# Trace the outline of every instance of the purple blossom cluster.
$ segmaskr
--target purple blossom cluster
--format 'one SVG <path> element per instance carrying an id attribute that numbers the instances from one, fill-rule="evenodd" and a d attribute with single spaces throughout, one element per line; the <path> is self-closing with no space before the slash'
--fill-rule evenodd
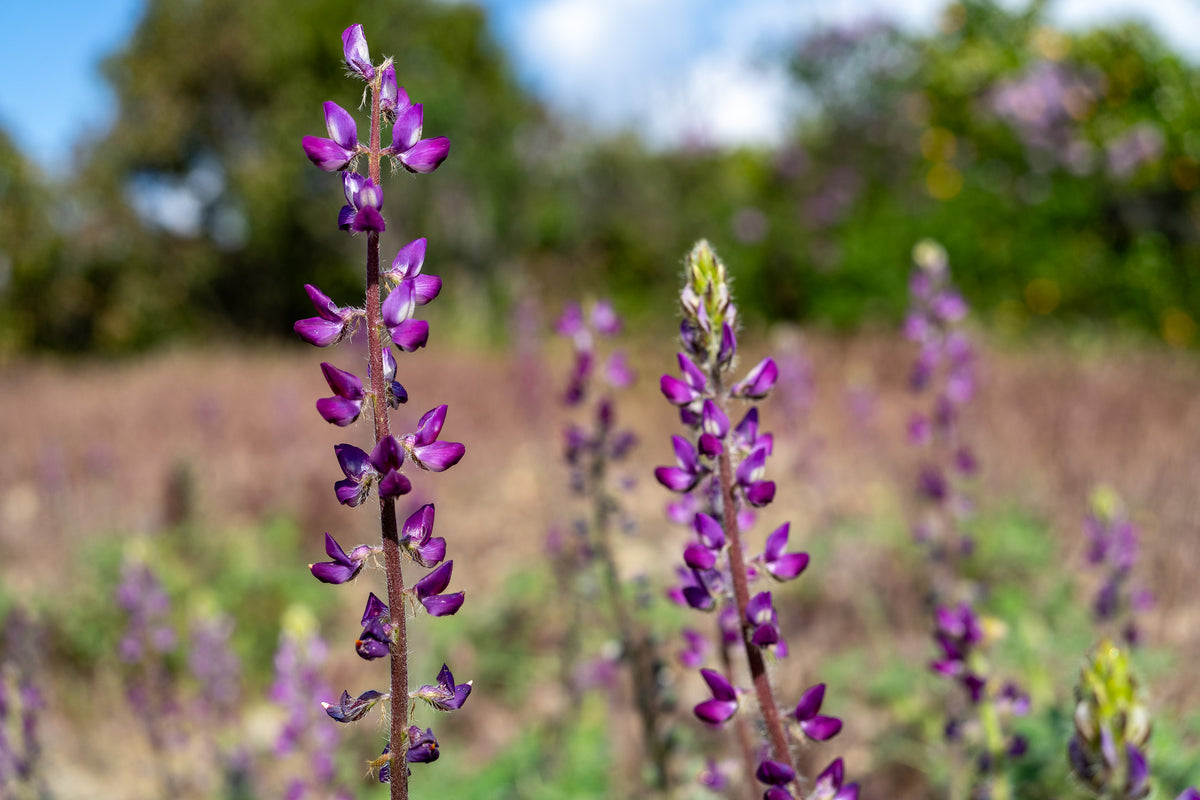
<path id="1" fill-rule="evenodd" d="M 961 483 L 977 474 L 977 458 L 964 440 L 960 423 L 962 408 L 972 400 L 976 391 L 975 352 L 961 325 L 969 308 L 951 283 L 946 251 L 936 243 L 925 239 L 914 248 L 915 267 L 909 280 L 911 306 L 904 323 L 904 336 L 920 348 L 909 375 L 910 388 L 919 396 L 931 396 L 930 407 L 913 413 L 908 424 L 908 440 L 922 452 L 922 463 L 918 472 L 917 493 L 924 503 L 923 514 L 914 527 L 914 537 L 929 548 L 935 561 L 952 560 L 969 552 L 973 544 L 961 529 L 961 522 L 972 513 L 972 505 Z"/>
<path id="2" fill-rule="evenodd" d="M 1061 62 L 1043 60 L 1034 64 L 1018 77 L 998 84 L 989 94 L 988 101 L 992 112 L 1010 125 L 1024 145 L 1034 167 L 1043 171 L 1053 167 L 1060 167 L 1080 176 L 1088 174 L 1095 168 L 1095 148 L 1084 135 L 1081 124 L 1091 113 L 1102 92 L 1103 76 L 1083 73 L 1079 69 Z"/>
<path id="3" fill-rule="evenodd" d="M 432 173 L 448 155 L 449 141 L 444 137 L 422 138 L 423 111 L 398 84 L 392 59 L 373 65 L 361 24 L 343 31 L 343 54 L 350 75 L 366 83 L 370 120 L 369 137 L 361 142 L 353 115 L 331 101 L 323 105 L 328 138 L 305 136 L 301 145 L 310 161 L 325 172 L 340 172 L 346 203 L 338 213 L 337 228 L 367 237 L 366 295 L 364 308 L 339 305 L 313 285 L 305 287 L 318 315 L 295 323 L 296 334 L 309 343 L 323 348 L 344 340 L 361 326 L 369 344 L 365 380 L 356 373 L 324 362 L 321 368 L 332 395 L 317 401 L 317 413 L 330 424 L 347 428 L 369 411 L 373 422 L 373 444 L 369 452 L 349 442 L 334 447 L 342 477 L 334 486 L 337 501 L 350 508 L 365 504 L 374 490 L 380 511 L 382 544 L 343 548 L 331 534 L 324 534 L 327 560 L 310 566 L 313 575 L 324 583 L 343 584 L 381 561 L 387 584 L 386 600 L 369 593 L 354 650 L 365 660 L 390 658 L 390 691 L 369 690 L 353 698 L 345 691 L 339 703 L 325 705 L 327 715 L 340 722 L 356 721 L 385 700 L 389 710 L 389 736 L 381 757 L 373 762 L 381 781 L 390 783 L 392 798 L 407 797 L 408 764 L 435 760 L 439 753 L 433 731 L 410 725 L 410 702 L 419 699 L 441 711 L 459 708 L 470 692 L 471 683 L 456 684 L 445 666 L 436 684 L 408 691 L 408 645 L 405 609 L 410 602 L 435 617 L 456 614 L 466 594 L 449 590 L 453 568 L 443 537 L 433 537 L 434 505 L 424 505 L 398 526 L 395 501 L 413 490 L 410 468 L 439 473 L 457 464 L 466 451 L 462 444 L 440 439 L 448 408 L 444 404 L 428 410 L 408 433 L 392 435 L 388 413 L 409 401 L 408 390 L 396 379 L 398 366 L 392 346 L 407 354 L 427 346 L 429 322 L 416 318 L 418 309 L 438 297 L 442 279 L 423 273 L 427 242 L 421 237 L 402 246 L 388 268 L 380 268 L 379 237 L 386 230 L 381 172 L 381 159 L 390 159 L 394 168 L 416 173 Z M 404 557 L 429 572 L 408 586 L 401 568 Z M 381 126 L 391 125 L 391 146 L 381 146 Z M 360 156 L 367 160 L 366 176 L 354 171 Z"/>
<path id="4" fill-rule="evenodd" d="M 1118 628 L 1120 638 L 1131 647 L 1139 644 L 1141 637 L 1136 618 L 1136 614 L 1153 607 L 1154 599 L 1149 589 L 1136 585 L 1133 581 L 1132 574 L 1138 558 L 1139 536 L 1137 528 L 1128 517 L 1120 498 L 1109 487 L 1100 487 L 1093 492 L 1083 526 L 1083 530 L 1087 543 L 1086 560 L 1099 576 L 1101 582 L 1092 601 L 1093 616 L 1100 626 Z"/>
<path id="5" fill-rule="evenodd" d="M 693 629 L 686 630 L 682 663 L 698 668 L 713 649 L 719 654 L 720 669 L 699 669 L 710 696 L 695 706 L 694 715 L 708 726 L 721 727 L 732 722 L 740 746 L 747 788 L 764 784 L 764 798 L 775 800 L 798 797 L 849 800 L 858 796 L 857 784 L 843 784 L 843 763 L 837 758 L 806 790 L 793 761 L 793 743 L 832 739 L 842 728 L 841 719 L 820 714 L 826 686 L 819 683 L 804 692 L 794 709 L 784 709 L 776 702 L 765 657 L 784 658 L 788 652 L 771 590 L 751 592 L 755 581 L 787 582 L 798 577 L 809 564 L 808 554 L 788 550 L 789 524 L 783 524 L 767 537 L 762 553 L 748 558 L 744 534 L 753 520 L 752 512 L 773 502 L 777 485 L 766 477 L 766 463 L 774 444 L 772 435 L 760 429 L 758 409 L 752 405 L 735 425 L 728 414 L 733 401 L 752 402 L 768 397 L 778 380 L 779 369 L 772 357 L 761 360 L 739 380 L 733 380 L 738 320 L 724 266 L 705 240 L 696 244 L 686 259 L 678 375 L 666 374 L 659 383 L 663 394 L 677 409 L 688 434 L 672 436 L 675 464 L 657 467 L 656 478 L 663 486 L 681 496 L 668 510 L 672 518 L 689 521 L 694 537 L 684 548 L 679 584 L 670 595 L 695 610 L 717 615 L 715 648 Z M 754 742 L 744 690 L 734 683 L 734 652 L 743 651 L 767 738 L 765 749 Z M 706 784 L 721 783 L 712 764 L 704 773 Z"/>
<path id="6" fill-rule="evenodd" d="M 353 796 L 337 779 L 337 766 L 334 759 L 338 737 L 334 726 L 328 724 L 320 710 L 324 701 L 333 695 L 322 675 L 328 653 L 326 644 L 315 631 L 314 622 L 306 612 L 294 608 L 287 614 L 274 659 L 275 678 L 268 692 L 269 698 L 284 710 L 285 718 L 272 748 L 277 759 L 291 759 L 306 766 L 293 771 L 282 795 L 288 800 L 331 796 L 341 800 Z"/>
<path id="7" fill-rule="evenodd" d="M 986 656 L 992 640 L 972 603 L 979 592 L 960 571 L 960 561 L 973 553 L 973 542 L 962 526 L 974 511 L 963 483 L 977 473 L 976 457 L 965 443 L 960 421 L 963 407 L 975 397 L 976 385 L 974 349 L 961 326 L 968 312 L 967 304 L 951 283 L 946 250 L 936 243 L 926 239 L 914 247 L 915 267 L 909 281 L 911 305 L 904 324 L 904 336 L 920 348 L 910 374 L 910 388 L 919 395 L 932 395 L 932 408 L 912 414 L 908 426 L 909 440 L 923 452 L 916 488 L 923 507 L 913 537 L 926 548 L 930 563 L 937 655 L 929 667 L 935 674 L 957 682 L 963 691 L 963 702 L 946 701 L 946 738 L 974 752 L 968 764 L 958 767 L 971 775 L 975 792 L 981 796 L 1010 797 L 1005 761 L 1022 756 L 1028 748 L 1023 737 L 1008 732 L 1012 717 L 1028 714 L 1029 698 L 1016 683 L 996 681 Z"/>
<path id="8" fill-rule="evenodd" d="M 42 746 L 39 727 L 41 713 L 45 707 L 45 700 L 34 674 L 41 666 L 36 644 L 44 639 L 34 630 L 34 624 L 23 609 L 16 607 L 9 610 L 0 629 L 0 797 L 48 797 L 39 769 Z"/>
<path id="9" fill-rule="evenodd" d="M 572 491 L 580 500 L 580 512 L 569 528 L 576 534 L 568 541 L 555 532 L 551 551 L 561 588 L 571 599 L 571 630 L 567 635 L 565 662 L 571 662 L 580 646 L 580 626 L 610 624 L 615 653 L 602 655 L 583 668 L 567 668 L 568 691 L 574 697 L 583 683 L 613 685 L 623 665 L 628 670 L 643 741 L 642 749 L 653 772 L 650 783 L 657 792 L 668 792 L 671 784 L 670 758 L 674 739 L 666 722 L 667 702 L 665 695 L 664 660 L 659 656 L 657 638 L 638 618 L 621 576 L 615 556 L 621 543 L 612 541 L 616 532 L 633 530 L 623 508 L 622 495 L 634 485 L 631 477 L 614 475 L 615 468 L 625 461 L 638 440 L 632 431 L 618 426 L 616 393 L 631 386 L 636 378 L 622 349 L 613 349 L 604 357 L 599 340 L 616 338 L 623 324 L 609 300 L 593 301 L 586 313 L 580 304 L 569 303 L 555 325 L 557 333 L 572 341 L 572 361 L 562 402 L 570 409 L 581 409 L 586 421 L 571 421 L 565 430 L 564 455 Z M 586 610 L 598 590 L 611 622 L 590 618 Z"/>

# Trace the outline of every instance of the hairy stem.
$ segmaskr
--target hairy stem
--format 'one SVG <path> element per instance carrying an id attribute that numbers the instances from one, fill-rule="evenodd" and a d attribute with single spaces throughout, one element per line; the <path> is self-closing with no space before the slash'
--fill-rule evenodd
<path id="1" fill-rule="evenodd" d="M 627 606 L 610 541 L 610 518 L 614 503 L 605 490 L 607 463 L 604 453 L 606 446 L 602 441 L 592 462 L 589 478 L 594 502 L 592 528 L 594 542 L 604 573 L 606 589 L 624 655 L 631 669 L 636 706 L 642 726 L 644 744 L 650 753 L 654 774 L 654 787 L 662 793 L 670 790 L 669 763 L 669 745 L 659 733 L 658 714 L 659 709 L 656 665 L 649 638 L 638 626 Z"/>
<path id="2" fill-rule="evenodd" d="M 738 527 L 734 491 L 733 471 L 728 451 L 723 449 L 719 457 L 719 474 L 722 497 L 723 524 L 729 544 L 729 560 L 735 600 L 751 677 L 770 741 L 773 760 L 794 767 L 787 739 L 761 650 L 750 641 L 749 628 L 746 613 L 749 601 L 749 585 L 746 569 L 744 552 Z"/>
<path id="3" fill-rule="evenodd" d="M 736 736 L 741 754 L 745 771 L 747 790 L 751 800 L 756 800 L 757 795 L 756 767 L 753 742 L 748 723 L 744 715 L 735 714 L 733 718 Z M 719 649 L 724 675 L 732 684 L 734 678 L 732 659 L 729 646 L 725 642 L 724 631 L 717 616 L 717 640 L 720 644 Z"/>
<path id="4" fill-rule="evenodd" d="M 406 767 L 408 690 L 407 640 L 405 598 L 395 501 L 380 495 L 379 499 L 381 529 L 392 635 L 390 646 L 390 728 L 389 737 L 391 764 L 389 771 L 390 797 L 394 800 L 408 800 L 408 771 Z M 379 232 L 369 231 L 367 238 L 366 290 L 366 321 L 375 443 L 390 435 L 384 376 L 379 246 Z M 381 70 L 372 84 L 371 121 L 368 167 L 370 180 L 378 185 L 381 181 L 380 92 Z"/>

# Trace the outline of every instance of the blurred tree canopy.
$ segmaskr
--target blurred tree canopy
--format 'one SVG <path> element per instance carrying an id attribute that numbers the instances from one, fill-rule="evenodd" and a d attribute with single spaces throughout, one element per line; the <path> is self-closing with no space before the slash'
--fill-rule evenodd
<path id="1" fill-rule="evenodd" d="M 129 43 L 103 65 L 120 104 L 113 128 L 80 146 L 77 168 L 63 184 L 49 182 L 0 136 L 0 350 L 125 351 L 176 338 L 289 336 L 293 320 L 313 313 L 300 286 L 311 281 L 342 302 L 360 292 L 362 244 L 336 229 L 341 182 L 309 165 L 298 144 L 304 134 L 323 135 L 322 100 L 356 108 L 361 88 L 342 76 L 340 31 L 362 21 L 375 59 L 391 53 L 402 85 L 426 108 L 426 133 L 451 137 L 451 157 L 432 179 L 400 175 L 387 184 L 385 251 L 420 235 L 430 239 L 429 270 L 471 288 L 497 312 L 517 293 L 531 291 L 555 301 L 581 293 L 613 292 L 632 313 L 660 314 L 675 292 L 679 261 L 694 239 L 707 235 L 736 272 L 743 308 L 768 319 L 802 320 L 842 328 L 901 316 L 910 248 L 922 236 L 942 240 L 967 297 L 995 324 L 1015 331 L 1038 319 L 1095 320 L 1154 333 L 1176 345 L 1192 344 L 1200 308 L 1200 105 L 1198 72 L 1142 27 L 1128 25 L 1074 35 L 1047 26 L 1042 2 L 1016 13 L 981 0 L 950 4 L 938 32 L 914 36 L 879 21 L 815 32 L 786 52 L 805 111 L 779 149 L 647 151 L 632 133 L 602 138 L 552 117 L 518 85 L 479 8 L 463 3 L 320 0 L 153 0 Z"/>

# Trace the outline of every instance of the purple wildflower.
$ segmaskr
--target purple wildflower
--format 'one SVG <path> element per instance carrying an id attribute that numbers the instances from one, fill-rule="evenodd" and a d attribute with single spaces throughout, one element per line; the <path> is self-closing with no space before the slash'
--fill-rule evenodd
<path id="1" fill-rule="evenodd" d="M 746 609 L 746 619 L 752 630 L 750 642 L 759 647 L 767 647 L 775 644 L 781 640 L 781 632 L 779 626 L 777 613 L 773 605 L 770 592 L 760 592 L 749 600 Z"/>
<path id="2" fill-rule="evenodd" d="M 412 318 L 417 304 L 417 289 L 416 280 L 401 281 L 397 287 L 391 290 L 382 306 L 383 319 L 393 343 L 404 352 L 412 352 L 428 344 L 429 322 Z"/>
<path id="3" fill-rule="evenodd" d="M 303 149 L 310 160 L 323 171 L 334 172 L 345 169 L 356 156 L 358 145 L 356 123 L 350 114 L 334 102 L 325 102 L 324 108 L 327 130 L 330 135 L 329 139 L 312 136 L 305 136 L 302 141 Z"/>
<path id="4" fill-rule="evenodd" d="M 708 653 L 712 647 L 706 636 L 691 628 L 684 628 L 681 632 L 686 647 L 678 653 L 679 662 L 686 668 L 697 669 L 703 664 Z"/>
<path id="5" fill-rule="evenodd" d="M 305 289 L 311 301 L 318 311 L 318 317 L 300 320 L 295 323 L 294 330 L 304 341 L 319 347 L 335 344 L 345 338 L 353 322 L 361 315 L 360 311 L 347 307 L 340 307 L 313 285 L 305 285 Z"/>
<path id="6" fill-rule="evenodd" d="M 409 742 L 405 758 L 407 763 L 429 763 L 436 760 L 439 756 L 438 743 L 430 728 L 421 731 L 417 726 L 410 726 L 408 733 Z"/>
<path id="7" fill-rule="evenodd" d="M 817 684 L 803 693 L 794 711 L 794 715 L 806 737 L 816 741 L 825 741 L 835 736 L 842 728 L 842 721 L 838 718 L 818 714 L 824 698 L 825 684 Z"/>
<path id="8" fill-rule="evenodd" d="M 384 153 L 393 156 L 408 172 L 421 173 L 431 173 L 447 158 L 450 144 L 449 139 L 443 136 L 427 139 L 421 139 L 423 123 L 423 108 L 421 104 L 413 104 L 402 110 L 397 109 L 397 115 L 392 132 L 392 147 Z"/>
<path id="9" fill-rule="evenodd" d="M 663 466 L 656 468 L 655 475 L 658 481 L 664 486 L 672 491 L 681 493 L 691 491 L 698 483 L 707 470 L 700 462 L 695 446 L 682 436 L 674 435 L 672 439 L 676 457 L 676 466 L 672 467 Z"/>
<path id="10" fill-rule="evenodd" d="M 775 360 L 769 357 L 764 359 L 751 370 L 744 379 L 733 386 L 732 391 L 733 396 L 748 399 L 756 400 L 765 398 L 774 387 L 779 375 L 779 370 Z"/>
<path id="11" fill-rule="evenodd" d="M 417 599 L 431 616 L 446 616 L 455 614 L 463 604 L 465 597 L 465 592 L 442 594 L 449 584 L 453 567 L 453 559 L 443 563 L 415 584 L 414 589 Z"/>
<path id="12" fill-rule="evenodd" d="M 695 706 L 694 713 L 702 721 L 711 725 L 718 725 L 730 719 L 738 709 L 737 691 L 729 681 L 720 673 L 709 669 L 701 669 L 700 673 L 707 684 L 712 695 L 711 699 L 702 702 Z"/>
<path id="13" fill-rule="evenodd" d="M 438 682 L 436 686 L 424 685 L 411 694 L 413 698 L 423 700 L 436 709 L 443 711 L 457 710 L 462 706 L 471 692 L 473 682 L 469 681 L 463 684 L 455 684 L 453 676 L 447 665 L 443 664 L 438 676 Z"/>
<path id="14" fill-rule="evenodd" d="M 380 274 L 397 285 L 408 281 L 413 284 L 413 302 L 417 305 L 425 305 L 437 297 L 442 287 L 441 277 L 422 273 L 427 247 L 427 239 L 419 238 L 400 248 L 389 269 Z"/>
<path id="15" fill-rule="evenodd" d="M 371 484 L 376 476 L 369 457 L 364 451 L 352 445 L 343 443 L 335 446 L 335 452 L 340 466 L 346 478 L 335 482 L 335 493 L 340 503 L 352 507 L 360 505 L 368 496 Z"/>
<path id="16" fill-rule="evenodd" d="M 329 717 L 340 723 L 348 723 L 360 720 L 380 701 L 388 699 L 389 695 L 381 693 L 375 690 L 369 690 L 352 699 L 347 690 L 343 692 L 339 701 L 335 704 L 324 702 L 320 703 Z"/>
<path id="17" fill-rule="evenodd" d="M 332 536 L 326 531 L 325 536 L 325 550 L 332 561 L 309 564 L 310 571 L 320 581 L 331 584 L 342 584 L 354 579 L 362 569 L 367 558 L 380 549 L 362 545 L 354 548 L 348 556 Z"/>
<path id="18" fill-rule="evenodd" d="M 360 414 L 365 397 L 361 380 L 352 373 L 338 368 L 328 363 L 321 363 L 322 373 L 335 396 L 318 399 L 316 406 L 319 413 L 325 420 L 340 427 L 344 427 L 354 422 Z"/>
<path id="19" fill-rule="evenodd" d="M 446 543 L 443 537 L 432 537 L 435 509 L 432 504 L 426 504 L 408 517 L 404 524 L 400 544 L 415 562 L 424 567 L 434 567 L 445 559 Z"/>
<path id="20" fill-rule="evenodd" d="M 357 23 L 345 29 L 342 36 L 345 62 L 348 68 L 367 82 L 372 81 L 376 74 L 370 60 L 368 47 L 362 25 Z"/>
<path id="21" fill-rule="evenodd" d="M 386 229 L 386 224 L 381 212 L 383 201 L 383 190 L 370 179 L 352 171 L 345 171 L 343 175 L 343 187 L 347 204 L 343 206 L 339 214 L 339 229 L 348 230 L 353 234 L 368 231 L 379 233 Z"/>
<path id="22" fill-rule="evenodd" d="M 858 785 L 853 783 L 843 786 L 844 776 L 844 765 L 841 758 L 836 758 L 817 778 L 812 792 L 806 800 L 858 800 Z"/>
<path id="23" fill-rule="evenodd" d="M 402 446 L 416 465 L 422 469 L 434 472 L 441 472 L 457 464 L 465 453 L 465 447 L 461 443 L 437 441 L 446 417 L 448 407 L 443 404 L 429 411 L 420 418 L 415 433 L 405 434 L 401 441 Z"/>
<path id="24" fill-rule="evenodd" d="M 802 573 L 809 563 L 809 557 L 807 553 L 784 553 L 787 545 L 790 523 L 785 523 L 768 536 L 764 552 L 762 556 L 762 561 L 768 573 L 777 580 L 784 581 L 792 580 Z"/>
<path id="25" fill-rule="evenodd" d="M 388 656 L 391 638 L 390 609 L 372 592 L 369 596 L 361 621 L 362 631 L 356 642 L 356 652 L 364 659 L 371 660 Z"/>
<path id="26" fill-rule="evenodd" d="M 384 347 L 382 355 L 386 400 L 389 408 L 394 409 L 407 402 L 408 396 L 406 389 L 395 379 L 397 368 L 396 360 L 389 347 Z"/>
<path id="27" fill-rule="evenodd" d="M 404 451 L 395 438 L 389 435 L 380 439 L 370 456 L 370 462 L 378 479 L 380 495 L 384 497 L 397 497 L 409 493 L 412 488 L 411 481 L 400 471 L 404 458 Z"/>

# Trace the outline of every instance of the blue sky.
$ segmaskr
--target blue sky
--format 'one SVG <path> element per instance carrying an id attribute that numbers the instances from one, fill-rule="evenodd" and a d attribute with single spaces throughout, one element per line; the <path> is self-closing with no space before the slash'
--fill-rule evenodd
<path id="1" fill-rule="evenodd" d="M 945 0 L 543 0 L 479 0 L 489 9 L 497 36 L 510 53 L 524 82 L 556 107 L 579 114 L 600 127 L 636 126 L 654 143 L 667 145 L 699 136 L 713 143 L 771 142 L 789 112 L 783 76 L 760 57 L 816 24 L 846 22 L 881 13 L 917 29 L 931 28 Z M 145 0 L 57 0 L 53 2 L 5 2 L 0 18 L 0 121 L 28 156 L 53 173 L 69 164 L 71 144 L 104 127 L 112 112 L 112 99 L 96 69 L 103 56 L 119 47 L 138 22 Z M 1200 58 L 1200 3 L 1195 0 L 1057 0 L 1051 15 L 1058 23 L 1076 28 L 1134 16 L 1149 21 L 1176 48 L 1194 59 Z"/>

